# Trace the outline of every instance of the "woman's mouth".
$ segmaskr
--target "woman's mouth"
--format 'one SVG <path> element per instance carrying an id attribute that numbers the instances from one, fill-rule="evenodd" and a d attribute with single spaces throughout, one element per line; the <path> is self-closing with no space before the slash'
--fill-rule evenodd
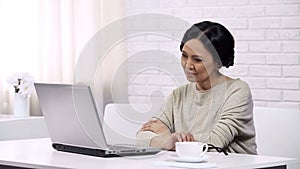
<path id="1" fill-rule="evenodd" d="M 196 73 L 187 71 L 185 71 L 186 76 L 191 77 L 197 76 L 196 75 Z"/>

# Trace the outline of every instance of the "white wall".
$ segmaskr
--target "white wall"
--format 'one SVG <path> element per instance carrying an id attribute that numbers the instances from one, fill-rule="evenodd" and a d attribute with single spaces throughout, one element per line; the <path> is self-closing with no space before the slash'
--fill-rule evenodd
<path id="1" fill-rule="evenodd" d="M 236 54 L 235 65 L 231 68 L 223 71 L 226 74 L 233 77 L 238 77 L 246 81 L 250 85 L 256 106 L 300 109 L 300 0 L 142 0 L 125 0 L 125 12 L 127 16 L 144 13 L 160 13 L 172 15 L 193 23 L 205 20 L 217 21 L 227 27 L 234 35 L 236 42 Z M 144 102 L 151 93 L 154 97 L 160 95 L 155 90 L 162 91 L 165 96 L 176 86 L 175 81 L 161 71 L 149 70 L 139 74 L 132 79 L 135 74 L 143 68 L 155 65 L 162 67 L 167 64 L 172 75 L 181 79 L 180 84 L 185 83 L 184 76 L 178 61 L 180 56 L 179 49 L 179 42 L 163 36 L 143 34 L 127 40 L 128 57 L 130 57 L 128 70 L 129 74 L 129 80 L 133 79 L 129 84 L 129 93 L 132 99 L 136 102 Z M 166 55 L 175 56 L 170 59 L 161 59 L 164 58 L 150 52 L 142 53 L 146 49 L 164 51 Z"/>

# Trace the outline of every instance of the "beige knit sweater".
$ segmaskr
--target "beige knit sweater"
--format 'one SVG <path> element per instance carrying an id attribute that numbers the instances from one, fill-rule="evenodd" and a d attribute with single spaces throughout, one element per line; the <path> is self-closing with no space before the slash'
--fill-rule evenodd
<path id="1" fill-rule="evenodd" d="M 256 154 L 255 129 L 253 119 L 253 104 L 250 90 L 247 84 L 239 79 L 234 79 L 219 84 L 206 91 L 198 91 L 196 88 L 196 83 L 190 83 L 174 90 L 167 100 L 160 113 L 155 118 L 159 119 L 169 128 L 171 133 L 178 132 L 184 132 L 193 134 L 195 140 L 212 144 L 219 147 L 227 147 L 230 152 L 253 154 Z M 158 135 L 149 131 L 144 131 L 137 134 L 137 145 L 149 146 L 152 138 Z"/>

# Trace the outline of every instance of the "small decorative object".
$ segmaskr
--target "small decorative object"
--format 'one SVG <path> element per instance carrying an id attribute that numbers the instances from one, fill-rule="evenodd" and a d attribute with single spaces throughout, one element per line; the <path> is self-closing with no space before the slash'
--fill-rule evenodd
<path id="1" fill-rule="evenodd" d="M 14 114 L 18 116 L 29 116 L 30 114 L 30 102 L 29 98 L 34 87 L 34 80 L 32 76 L 31 76 L 27 73 L 19 72 L 21 73 L 16 73 L 8 77 L 7 80 L 8 84 L 9 84 L 14 87 L 15 94 L 14 99 Z"/>

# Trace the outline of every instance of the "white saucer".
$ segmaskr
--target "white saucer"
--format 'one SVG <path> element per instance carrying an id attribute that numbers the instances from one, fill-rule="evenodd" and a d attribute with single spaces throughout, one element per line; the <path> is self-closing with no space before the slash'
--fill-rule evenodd
<path id="1" fill-rule="evenodd" d="M 168 156 L 168 159 L 173 160 L 179 162 L 185 162 L 194 163 L 205 162 L 207 158 L 207 155 L 205 155 L 201 157 L 179 157 L 176 155 L 172 155 Z"/>

